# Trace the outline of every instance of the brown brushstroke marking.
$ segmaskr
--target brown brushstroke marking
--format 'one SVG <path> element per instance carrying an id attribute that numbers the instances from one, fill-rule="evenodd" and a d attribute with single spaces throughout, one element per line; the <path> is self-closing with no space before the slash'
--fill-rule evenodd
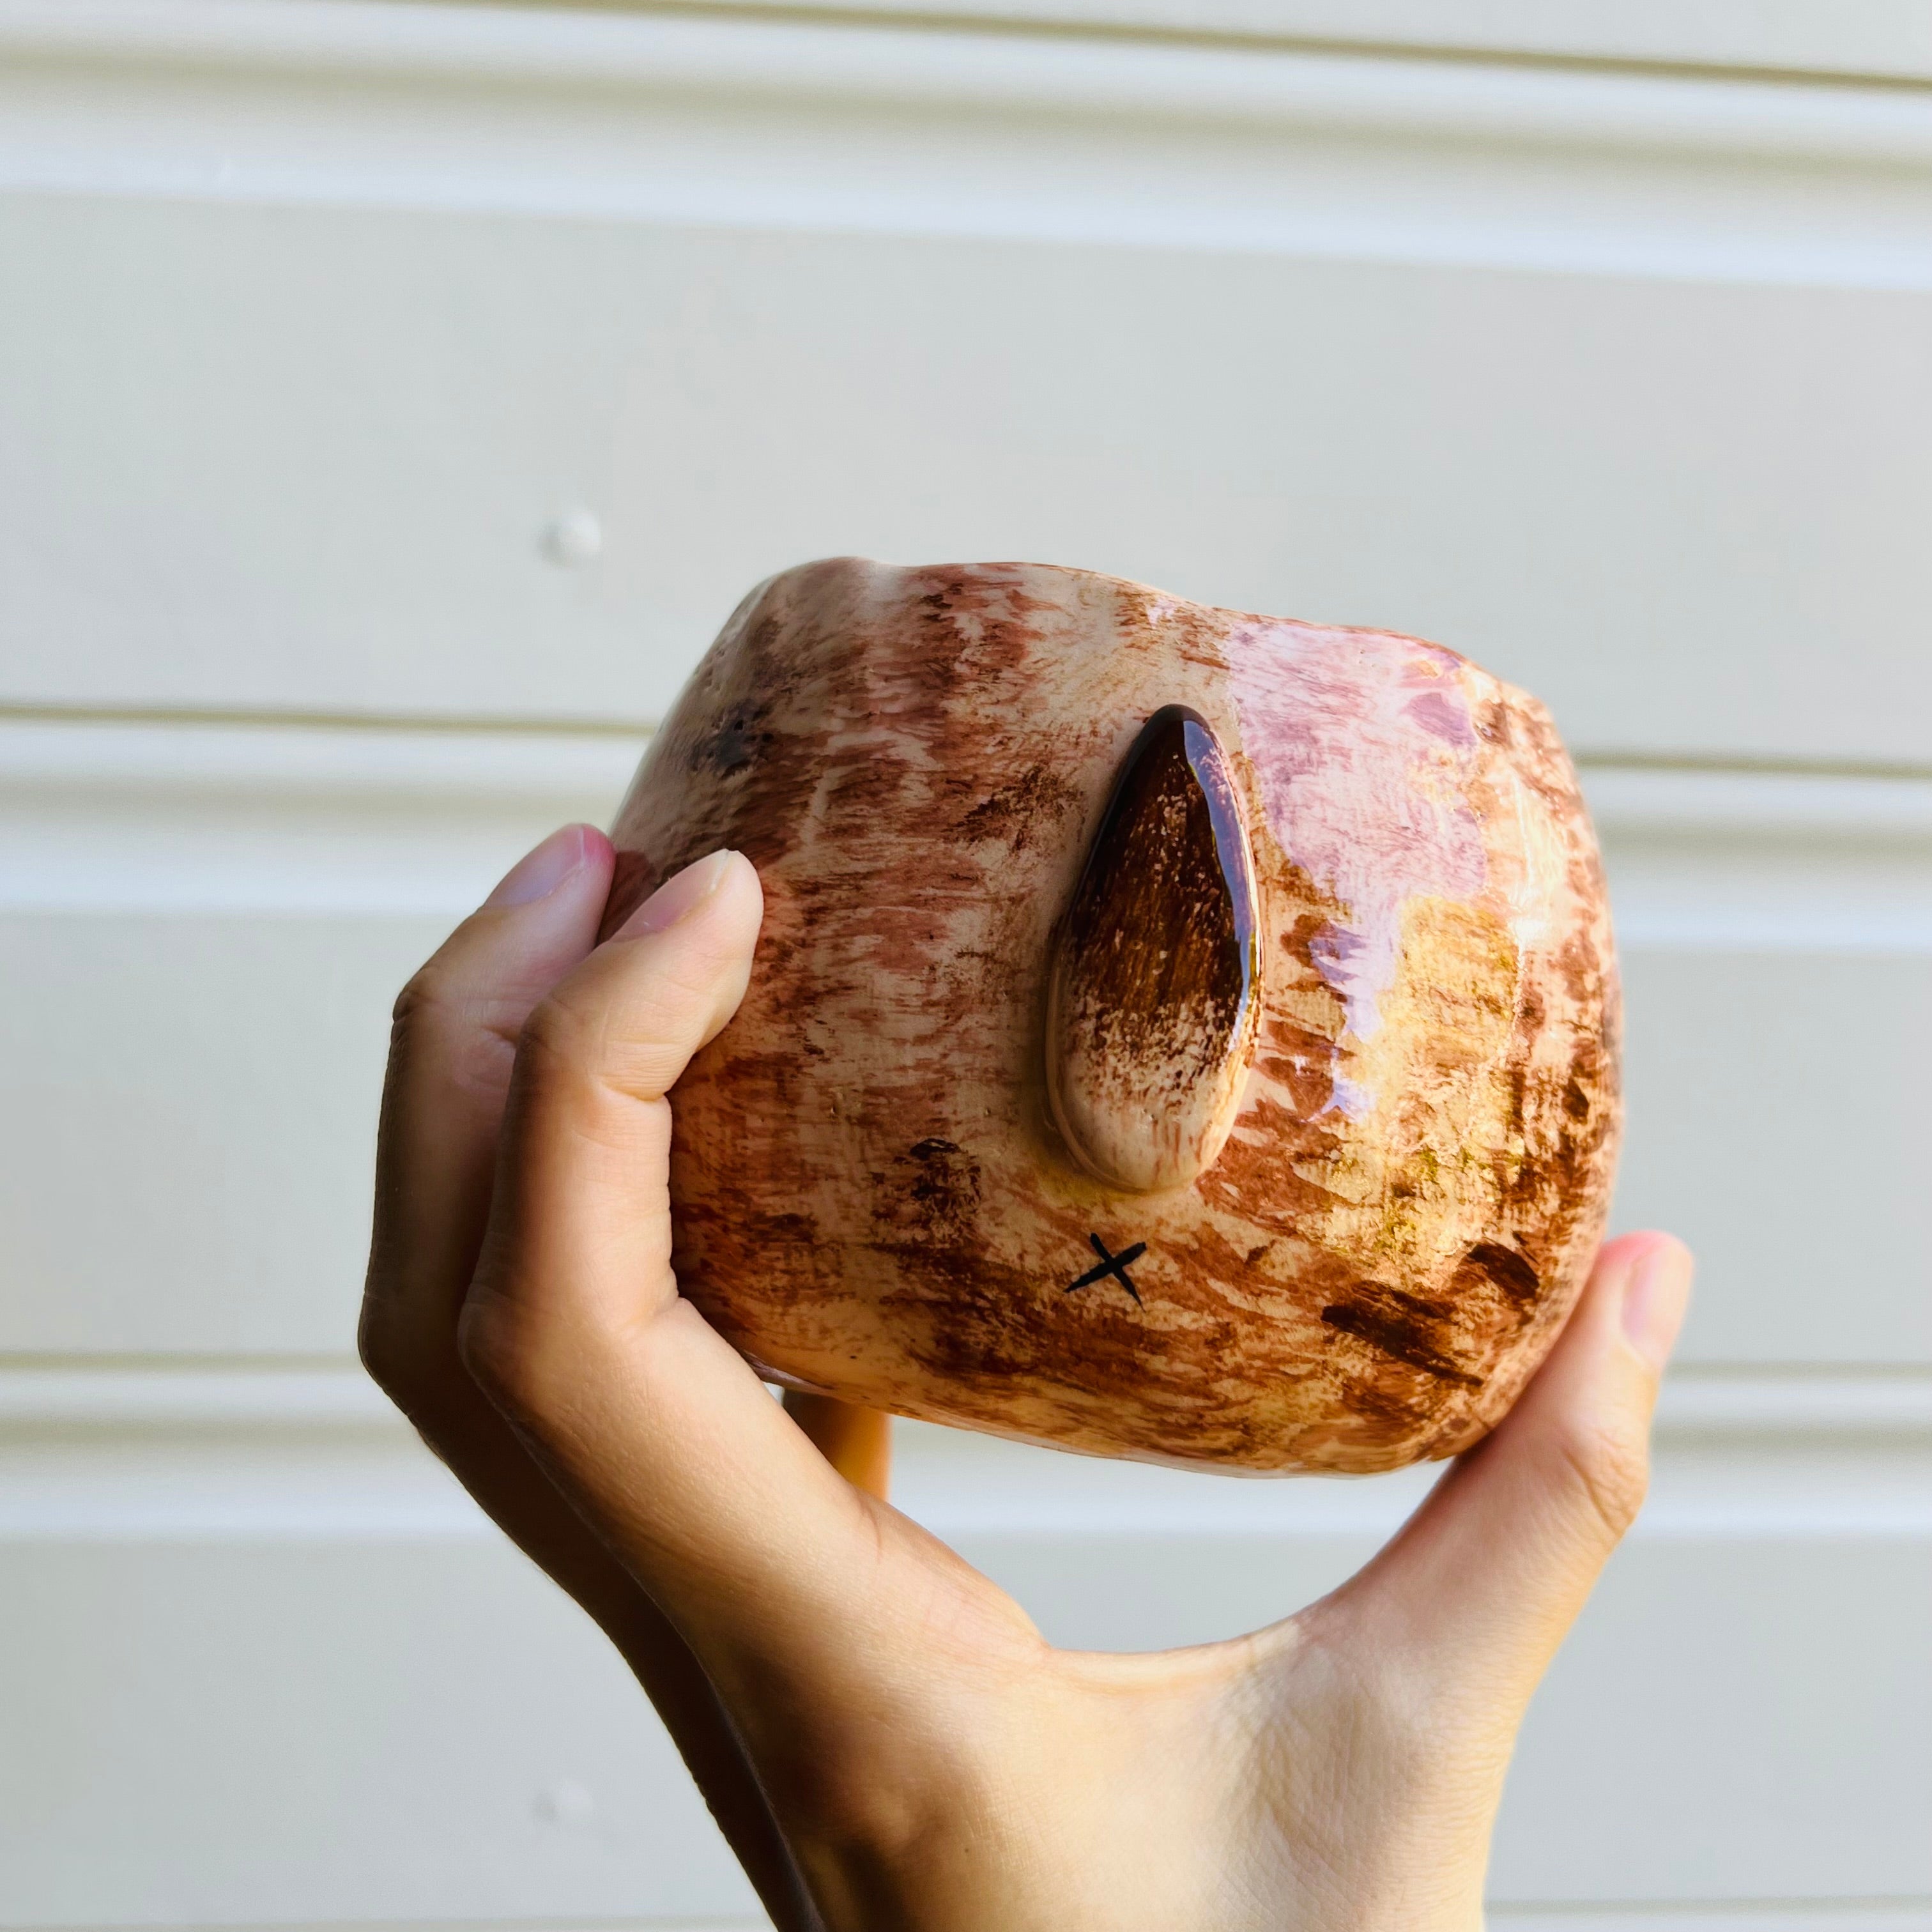
<path id="1" fill-rule="evenodd" d="M 693 742 L 688 758 L 692 769 L 706 769 L 727 779 L 750 770 L 771 747 L 776 737 L 769 724 L 769 695 L 760 694 L 730 707 Z"/>
<path id="2" fill-rule="evenodd" d="M 907 1340 L 916 1358 L 946 1379 L 968 1387 L 1050 1375 L 1054 1355 L 1064 1353 L 1064 1336 L 1051 1333 L 1031 1315 L 1039 1299 L 1040 1284 L 1031 1272 L 989 1254 L 921 1240 L 875 1243 L 873 1251 L 898 1263 L 905 1276 L 921 1285 L 894 1288 L 884 1298 L 885 1308 L 908 1320 Z"/>
<path id="3" fill-rule="evenodd" d="M 1397 1360 L 1440 1379 L 1472 1388 L 1480 1388 L 1484 1378 L 1462 1368 L 1442 1353 L 1438 1340 L 1454 1320 L 1454 1309 L 1381 1283 L 1363 1283 L 1358 1300 L 1325 1306 L 1320 1312 L 1322 1322 L 1365 1342 Z"/>
<path id="4" fill-rule="evenodd" d="M 1112 1022 L 1121 1046 L 1166 1058 L 1178 1052 L 1211 1065 L 1228 1051 L 1253 978 L 1252 893 L 1221 856 L 1223 843 L 1245 836 L 1192 770 L 1185 740 L 1186 726 L 1202 721 L 1182 707 L 1169 706 L 1150 718 L 1128 754 L 1066 919 L 1060 968 L 1069 984 Z"/>
<path id="5" fill-rule="evenodd" d="M 1043 830 L 1054 825 L 1082 802 L 1079 793 L 1072 784 L 1038 764 L 1029 767 L 1018 778 L 980 799 L 958 820 L 958 835 L 970 842 L 995 839 L 1004 842 L 1012 850 L 1020 851 Z M 954 781 L 962 790 L 972 787 L 971 779 Z"/>
<path id="6" fill-rule="evenodd" d="M 1322 1216 L 1336 1204 L 1336 1196 L 1301 1170 L 1331 1162 L 1340 1147 L 1340 1136 L 1288 1106 L 1266 1097 L 1251 1102 L 1214 1167 L 1196 1184 L 1203 1200 L 1231 1213 L 1238 1213 L 1259 1232 L 1272 1236 L 1295 1234 L 1306 1221 Z"/>
<path id="7" fill-rule="evenodd" d="M 1467 1294 L 1470 1287 L 1466 1276 L 1472 1275 L 1490 1283 L 1509 1301 L 1524 1308 L 1534 1305 L 1542 1292 L 1537 1270 L 1523 1255 L 1493 1241 L 1478 1242 L 1468 1251 L 1452 1280 L 1461 1294 Z"/>
<path id="8" fill-rule="evenodd" d="M 889 1226 L 896 1225 L 934 1243 L 970 1240 L 982 1195 L 980 1164 L 956 1142 L 936 1135 L 922 1139 L 897 1156 L 876 1185 L 877 1218 Z"/>

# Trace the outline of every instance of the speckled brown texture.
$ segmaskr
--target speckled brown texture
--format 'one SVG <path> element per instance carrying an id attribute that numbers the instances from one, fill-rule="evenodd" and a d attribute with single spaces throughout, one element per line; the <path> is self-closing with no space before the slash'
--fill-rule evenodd
<path id="1" fill-rule="evenodd" d="M 613 924 L 661 877 L 719 844 L 736 845 L 759 866 L 768 908 L 752 986 L 736 1020 L 694 1064 L 674 1094 L 677 1270 L 684 1292 L 773 1378 L 876 1406 L 1092 1452 L 1258 1471 L 1378 1471 L 1466 1447 L 1508 1408 L 1574 1300 L 1603 1228 L 1618 1134 L 1617 984 L 1600 868 L 1570 766 L 1542 707 L 1438 646 L 1214 609 L 1095 574 L 1019 563 L 898 568 L 841 559 L 785 572 L 740 605 L 654 742 L 619 817 Z M 1126 1194 L 1084 1174 L 1053 1129 L 1042 1076 L 1046 979 L 1054 942 L 1124 756 L 1153 712 L 1174 703 L 1201 713 L 1226 751 L 1252 850 L 1260 921 L 1258 1033 L 1232 1136 L 1214 1164 L 1186 1187 Z M 1114 1254 L 1146 1244 L 1131 1269 L 1138 1304 L 1112 1276 L 1068 1292 L 1094 1264 L 1094 1236 Z"/>

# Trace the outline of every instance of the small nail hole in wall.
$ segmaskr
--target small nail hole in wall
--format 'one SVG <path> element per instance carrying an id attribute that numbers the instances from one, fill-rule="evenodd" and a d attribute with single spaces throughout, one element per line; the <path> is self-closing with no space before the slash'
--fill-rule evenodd
<path id="1" fill-rule="evenodd" d="M 578 506 L 559 513 L 544 525 L 539 537 L 539 550 L 548 560 L 562 568 L 574 568 L 591 562 L 602 553 L 604 538 L 600 521 L 589 509 Z"/>
<path id="2" fill-rule="evenodd" d="M 590 1822 L 598 1810 L 593 1794 L 575 1780 L 564 1778 L 541 1790 L 533 1800 L 532 1809 L 536 1817 L 544 1824 L 563 1827 L 581 1826 Z"/>

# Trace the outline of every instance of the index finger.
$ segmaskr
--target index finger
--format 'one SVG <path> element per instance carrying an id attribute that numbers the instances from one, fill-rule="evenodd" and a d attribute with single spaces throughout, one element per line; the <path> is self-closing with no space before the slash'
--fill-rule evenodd
<path id="1" fill-rule="evenodd" d="M 539 1000 L 590 950 L 612 872 L 610 842 L 590 826 L 563 827 L 528 853 L 409 982 L 396 1002 L 378 1134 L 374 1220 L 360 1336 L 364 1364 L 393 1398 L 417 1420 L 456 1369 L 455 1320 L 484 1234 L 498 1132 L 520 1029 Z"/>
<path id="2" fill-rule="evenodd" d="M 586 1516 L 679 1627 L 722 1691 L 786 1682 L 795 1705 L 850 1710 L 888 1695 L 900 1669 L 930 1672 L 930 1626 L 907 1614 L 909 1595 L 974 1575 L 903 1517 L 844 1480 L 764 1390 L 756 1373 L 682 1294 L 672 1270 L 668 1172 L 675 1080 L 694 1052 L 728 1022 L 746 986 L 761 906 L 755 873 L 741 856 L 721 854 L 682 875 L 586 962 L 534 1015 L 518 1056 L 488 1238 L 465 1315 L 466 1360 Z M 736 1714 L 754 1728 L 770 1714 L 770 1697 L 741 1695 Z"/>

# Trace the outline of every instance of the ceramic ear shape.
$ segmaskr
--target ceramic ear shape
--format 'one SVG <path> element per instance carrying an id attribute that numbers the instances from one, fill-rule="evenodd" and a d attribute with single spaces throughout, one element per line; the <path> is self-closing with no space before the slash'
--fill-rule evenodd
<path id="1" fill-rule="evenodd" d="M 1046 1026 L 1046 1081 L 1053 1118 L 1075 1161 L 1094 1178 L 1127 1192 L 1150 1192 L 1187 1185 L 1214 1163 L 1232 1128 L 1252 1054 L 1257 1011 L 1258 922 L 1253 862 L 1226 758 L 1205 719 L 1184 706 L 1167 706 L 1149 719 L 1125 757 L 1054 946 Z"/>

